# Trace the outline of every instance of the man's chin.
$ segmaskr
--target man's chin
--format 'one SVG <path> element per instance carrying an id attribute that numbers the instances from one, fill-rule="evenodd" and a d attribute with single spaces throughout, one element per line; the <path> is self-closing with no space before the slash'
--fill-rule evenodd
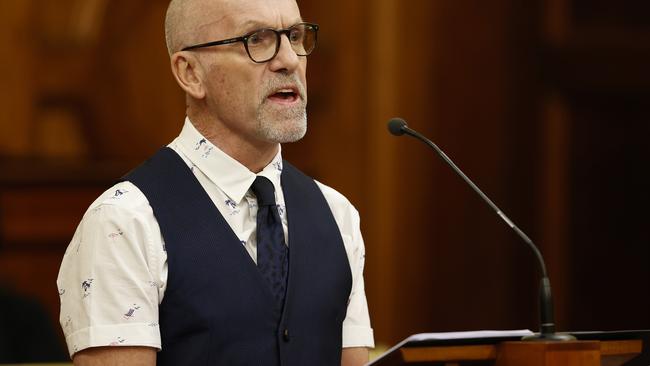
<path id="1" fill-rule="evenodd" d="M 267 141 L 275 143 L 288 143 L 295 142 L 301 139 L 305 136 L 307 129 L 307 125 L 306 120 L 302 119 L 298 120 L 294 119 L 290 119 L 286 120 L 276 120 L 271 123 L 267 122 L 261 122 L 260 127 L 259 134 L 261 138 Z"/>
<path id="2" fill-rule="evenodd" d="M 287 134 L 281 143 L 291 143 L 296 142 L 302 139 L 306 134 L 306 127 L 303 129 L 298 131 L 294 131 L 290 134 Z"/>
<path id="3" fill-rule="evenodd" d="M 298 141 L 304 137 L 306 133 L 306 125 L 304 128 L 286 129 L 277 129 L 273 131 L 267 131 L 266 135 L 267 139 L 273 142 L 278 143 L 290 143 Z"/>
<path id="4" fill-rule="evenodd" d="M 294 108 L 282 110 L 266 109 L 259 112 L 261 112 L 258 116 L 258 123 L 260 136 L 268 141 L 276 143 L 288 143 L 297 141 L 301 139 L 305 136 L 307 129 L 307 122 L 306 111 L 304 107 L 301 108 Z"/>

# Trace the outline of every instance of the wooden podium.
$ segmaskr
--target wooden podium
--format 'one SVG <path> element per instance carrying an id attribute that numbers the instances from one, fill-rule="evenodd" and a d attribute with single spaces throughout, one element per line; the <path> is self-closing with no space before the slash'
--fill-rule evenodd
<path id="1" fill-rule="evenodd" d="M 534 341 L 521 341 L 514 339 L 458 339 L 454 340 L 409 342 L 385 355 L 379 360 L 372 363 L 373 366 L 424 365 L 458 366 L 467 365 L 477 366 L 481 365 L 508 366 L 634 366 L 650 366 L 649 343 L 650 331 L 624 331 L 622 332 L 584 332 L 570 333 L 578 339 L 574 341 L 558 342 Z"/>

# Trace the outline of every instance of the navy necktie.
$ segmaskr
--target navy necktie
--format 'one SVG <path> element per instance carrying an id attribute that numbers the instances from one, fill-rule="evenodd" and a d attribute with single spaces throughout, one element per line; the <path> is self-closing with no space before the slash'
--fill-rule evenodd
<path id="1" fill-rule="evenodd" d="M 272 293 L 276 299 L 278 306 L 282 308 L 284 301 L 286 289 L 288 270 L 288 248 L 285 244 L 283 227 L 275 200 L 274 187 L 270 180 L 259 175 L 255 180 L 251 187 L 253 192 L 257 198 L 258 205 L 257 220 L 257 262 L 258 268 L 270 287 Z"/>

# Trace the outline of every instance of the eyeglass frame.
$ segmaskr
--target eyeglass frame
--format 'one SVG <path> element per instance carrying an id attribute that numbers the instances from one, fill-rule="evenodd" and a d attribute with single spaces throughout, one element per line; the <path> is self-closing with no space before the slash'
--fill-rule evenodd
<path id="1" fill-rule="evenodd" d="M 180 51 L 188 51 L 215 46 L 231 44 L 242 42 L 250 59 L 256 63 L 265 63 L 270 61 L 276 57 L 280 48 L 282 39 L 282 35 L 286 35 L 291 45 L 290 34 L 291 30 L 298 26 L 302 25 L 313 28 L 314 32 L 314 46 L 310 52 L 303 55 L 299 54 L 294 50 L 298 56 L 307 56 L 311 54 L 316 47 L 318 38 L 319 25 L 314 23 L 302 22 L 293 25 L 289 28 L 276 30 L 272 28 L 261 28 L 250 32 L 242 36 L 217 41 L 213 41 L 185 47 Z M 276 46 L 273 55 L 269 58 L 263 61 L 257 61 L 251 56 L 248 45 L 248 39 L 253 35 L 262 31 L 273 31 L 276 36 Z"/>

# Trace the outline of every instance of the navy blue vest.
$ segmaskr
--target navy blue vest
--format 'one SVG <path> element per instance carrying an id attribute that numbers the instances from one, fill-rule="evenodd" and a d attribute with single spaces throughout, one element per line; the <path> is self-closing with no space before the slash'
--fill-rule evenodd
<path id="1" fill-rule="evenodd" d="M 316 183 L 285 161 L 281 178 L 289 226 L 289 275 L 286 301 L 282 313 L 275 307 L 273 298 L 256 265 L 184 161 L 171 149 L 163 148 L 144 164 L 123 178 L 134 183 L 147 197 L 161 229 L 168 256 L 168 285 L 159 310 L 162 350 L 158 355 L 158 365 L 189 365 L 340 366 L 343 322 L 351 289 L 351 272 L 339 229 L 328 205 Z"/>

